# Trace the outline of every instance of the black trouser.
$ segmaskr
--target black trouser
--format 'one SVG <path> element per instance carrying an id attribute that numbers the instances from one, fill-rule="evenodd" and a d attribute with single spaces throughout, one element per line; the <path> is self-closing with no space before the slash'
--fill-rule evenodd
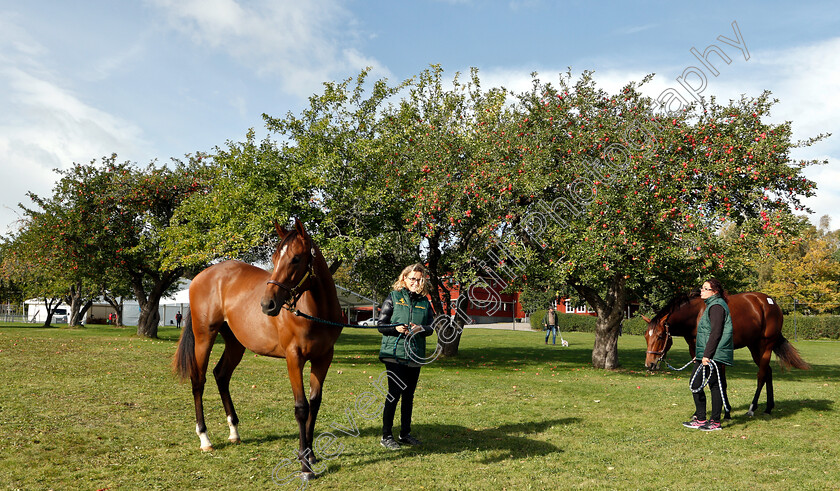
<path id="1" fill-rule="evenodd" d="M 692 378 L 693 382 L 692 391 L 696 390 L 702 383 L 704 376 L 708 375 L 711 369 L 711 374 L 708 385 L 711 394 L 712 404 L 711 419 L 716 422 L 720 422 L 722 409 L 724 400 L 721 395 L 721 387 L 718 383 L 718 373 L 713 369 L 711 364 L 705 367 L 705 372 L 701 361 L 695 360 L 695 366 Z M 706 400 L 705 391 L 702 389 L 693 393 L 695 405 L 695 415 L 698 420 L 706 420 Z M 720 376 L 720 383 L 723 389 L 723 393 L 726 394 L 727 385 L 725 373 L 725 365 L 722 363 L 715 363 Z M 728 396 L 726 399 L 728 405 Z M 701 370 L 699 374 L 697 370 Z"/>
<path id="2" fill-rule="evenodd" d="M 402 396 L 400 437 L 404 437 L 410 434 L 414 394 L 419 378 L 421 367 L 413 367 L 390 362 L 384 362 L 388 375 L 388 395 L 384 404 L 383 415 L 383 437 L 393 436 L 393 423 L 397 404 Z"/>

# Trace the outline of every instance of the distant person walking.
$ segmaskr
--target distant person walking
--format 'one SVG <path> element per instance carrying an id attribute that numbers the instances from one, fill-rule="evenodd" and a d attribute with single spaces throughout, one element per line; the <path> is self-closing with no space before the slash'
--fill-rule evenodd
<path id="1" fill-rule="evenodd" d="M 181 328 L 181 324 L 183 316 L 182 315 L 180 311 L 178 311 L 175 316 L 176 326 L 179 330 Z"/>
<path id="2" fill-rule="evenodd" d="M 556 343 L 557 331 L 557 318 L 555 309 L 553 304 L 549 309 L 545 316 L 543 320 L 544 327 L 546 331 L 545 343 L 547 346 L 549 336 L 553 334 L 552 340 L 552 344 L 555 345 Z"/>

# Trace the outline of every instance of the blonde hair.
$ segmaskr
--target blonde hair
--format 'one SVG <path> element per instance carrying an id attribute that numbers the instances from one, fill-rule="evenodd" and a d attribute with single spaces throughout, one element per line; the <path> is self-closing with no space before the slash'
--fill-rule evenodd
<path id="1" fill-rule="evenodd" d="M 430 290 L 430 284 L 427 279 L 428 271 L 426 267 L 421 263 L 415 263 L 404 268 L 396 281 L 392 286 L 393 290 L 400 290 L 404 288 L 408 289 L 405 279 L 407 275 L 413 272 L 421 272 L 421 277 L 420 286 L 418 292 L 423 295 L 428 295 Z"/>

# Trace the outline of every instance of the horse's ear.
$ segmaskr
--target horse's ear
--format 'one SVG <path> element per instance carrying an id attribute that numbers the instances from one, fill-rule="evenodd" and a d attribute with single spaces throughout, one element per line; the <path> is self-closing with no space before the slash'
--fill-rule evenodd
<path id="1" fill-rule="evenodd" d="M 652 320 L 643 315 L 641 315 L 641 317 L 645 322 L 650 323 L 651 321 Z"/>
<path id="2" fill-rule="evenodd" d="M 295 228 L 300 235 L 302 237 L 306 237 L 307 235 L 302 223 L 298 218 L 295 218 Z"/>
<path id="3" fill-rule="evenodd" d="M 288 234 L 288 231 L 283 228 L 276 220 L 273 222 L 276 231 L 278 235 L 281 240 Z"/>

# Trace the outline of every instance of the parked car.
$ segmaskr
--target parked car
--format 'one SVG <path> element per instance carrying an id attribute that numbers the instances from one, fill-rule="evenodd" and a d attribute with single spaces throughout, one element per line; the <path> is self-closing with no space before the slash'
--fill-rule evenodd
<path id="1" fill-rule="evenodd" d="M 69 315 L 66 309 L 57 309 L 54 314 L 52 320 L 55 323 L 61 324 L 62 323 L 69 323 Z"/>

